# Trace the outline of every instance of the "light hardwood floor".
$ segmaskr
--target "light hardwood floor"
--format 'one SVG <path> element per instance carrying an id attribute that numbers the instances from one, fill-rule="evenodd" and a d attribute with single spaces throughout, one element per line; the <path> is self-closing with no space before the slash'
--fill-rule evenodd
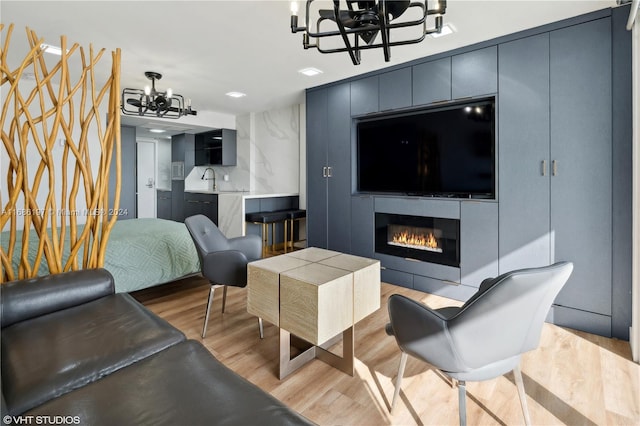
<path id="1" fill-rule="evenodd" d="M 458 425 L 457 392 L 443 376 L 424 363 L 409 357 L 399 401 L 393 415 L 389 411 L 400 354 L 394 339 L 385 334 L 384 327 L 388 320 L 386 304 L 388 297 L 395 292 L 406 295 L 434 307 L 459 304 L 444 298 L 387 284 L 382 284 L 381 309 L 358 323 L 355 328 L 356 374 L 352 377 L 316 360 L 281 381 L 277 379 L 278 335 L 276 326 L 265 323 L 265 339 L 259 340 L 257 319 L 246 312 L 246 290 L 232 287 L 228 291 L 226 311 L 224 315 L 220 313 L 222 291 L 217 291 L 205 340 L 200 337 L 209 287 L 205 280 L 195 277 L 132 294 L 143 304 L 181 330 L 190 338 L 202 341 L 212 354 L 233 370 L 319 425 Z M 629 343 L 545 324 L 539 349 L 523 355 L 522 371 L 532 422 L 537 425 L 640 425 L 640 365 L 631 362 Z M 490 381 L 467 384 L 467 418 L 469 424 L 524 424 L 513 377 L 509 374 Z M 334 350 L 340 353 L 339 344 Z"/>

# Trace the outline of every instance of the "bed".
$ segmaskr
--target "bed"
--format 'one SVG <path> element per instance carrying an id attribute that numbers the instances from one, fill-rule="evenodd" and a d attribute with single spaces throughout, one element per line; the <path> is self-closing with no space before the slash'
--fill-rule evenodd
<path id="1" fill-rule="evenodd" d="M 161 219 L 142 218 L 117 221 L 111 232 L 107 248 L 104 267 L 114 276 L 116 292 L 121 293 L 134 291 L 154 286 L 199 273 L 200 267 L 198 256 L 193 242 L 184 223 Z M 36 232 L 30 233 L 29 254 L 30 259 L 35 256 L 38 241 Z M 21 236 L 18 236 L 13 259 L 14 266 L 18 264 L 21 248 Z M 5 250 L 8 244 L 9 232 L 5 231 L 0 234 L 0 243 Z M 43 260 L 38 271 L 39 276 L 49 274 L 47 264 Z M 67 242 L 65 258 L 68 257 L 68 240 Z"/>

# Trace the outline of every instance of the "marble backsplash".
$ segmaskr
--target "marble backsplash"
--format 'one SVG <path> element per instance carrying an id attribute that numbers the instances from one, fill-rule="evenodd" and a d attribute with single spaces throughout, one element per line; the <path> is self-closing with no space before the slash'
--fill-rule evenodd
<path id="1" fill-rule="evenodd" d="M 299 104 L 284 108 L 239 116 L 236 120 L 237 142 L 237 166 L 212 166 L 216 174 L 216 183 L 218 191 L 248 191 L 264 193 L 299 193 L 299 164 L 300 160 L 299 135 Z M 212 180 L 201 180 L 207 166 L 195 167 L 185 179 L 185 189 L 212 191 Z M 210 170 L 206 177 L 211 177 Z M 228 180 L 224 180 L 225 174 Z"/>

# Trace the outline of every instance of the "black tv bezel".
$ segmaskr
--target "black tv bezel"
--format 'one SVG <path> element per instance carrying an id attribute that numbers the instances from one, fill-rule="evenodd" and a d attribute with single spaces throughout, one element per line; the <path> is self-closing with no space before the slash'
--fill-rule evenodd
<path id="1" fill-rule="evenodd" d="M 373 195 L 406 196 L 424 198 L 463 199 L 486 200 L 497 200 L 497 194 L 497 113 L 496 109 L 497 101 L 496 96 L 489 96 L 480 98 L 468 99 L 443 103 L 431 106 L 417 108 L 409 110 L 382 113 L 354 119 L 354 152 L 356 161 L 354 162 L 355 170 L 355 177 L 354 181 L 355 187 L 354 194 Z M 493 110 L 493 122 L 491 128 L 491 132 L 492 142 L 491 151 L 493 158 L 493 164 L 492 183 L 493 191 L 489 193 L 473 192 L 437 191 L 426 192 L 394 191 L 384 191 L 360 190 L 360 163 L 359 148 L 360 144 L 358 127 L 360 123 L 367 122 L 377 121 L 427 113 L 456 109 L 469 105 L 475 105 L 479 103 L 491 103 Z"/>

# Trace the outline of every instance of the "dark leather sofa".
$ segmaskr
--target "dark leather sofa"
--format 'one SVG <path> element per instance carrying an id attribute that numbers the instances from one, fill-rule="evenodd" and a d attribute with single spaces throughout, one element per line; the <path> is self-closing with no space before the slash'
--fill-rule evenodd
<path id="1" fill-rule="evenodd" d="M 186 339 L 184 334 L 148 310 L 127 294 L 115 294 L 113 277 L 104 269 L 77 271 L 8 283 L 0 286 L 2 419 L 5 424 L 19 421 L 18 416 L 44 421 L 61 421 L 91 425 L 292 425 L 312 423 L 217 361 L 199 342 Z"/>

